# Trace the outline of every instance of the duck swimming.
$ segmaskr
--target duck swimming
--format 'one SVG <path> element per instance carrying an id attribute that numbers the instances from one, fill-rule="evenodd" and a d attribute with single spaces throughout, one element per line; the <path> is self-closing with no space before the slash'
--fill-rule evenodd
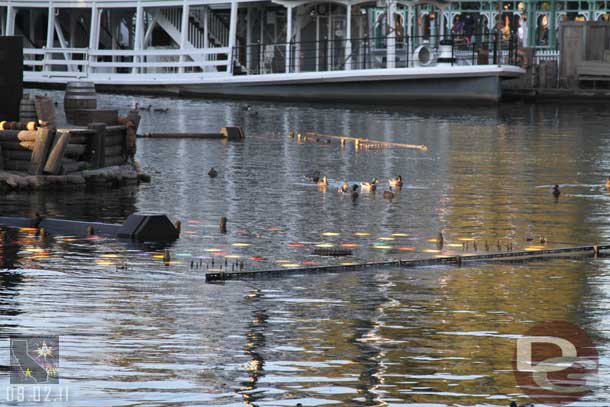
<path id="1" fill-rule="evenodd" d="M 386 199 L 391 200 L 393 199 L 395 195 L 393 191 L 392 193 L 391 186 L 389 191 L 384 191 L 383 194 L 383 198 Z"/>
<path id="2" fill-rule="evenodd" d="M 360 186 L 362 192 L 375 192 L 378 181 L 376 178 L 374 178 L 370 181 L 372 182 L 362 182 Z"/>
<path id="3" fill-rule="evenodd" d="M 558 184 L 555 184 L 552 189 L 552 193 L 555 198 L 558 198 L 560 196 L 561 192 Z"/>
<path id="4" fill-rule="evenodd" d="M 352 192 L 351 196 L 353 201 L 356 201 L 359 196 L 359 193 L 357 192 L 358 188 L 358 185 L 356 184 L 355 183 L 352 187 Z"/>
<path id="5" fill-rule="evenodd" d="M 317 185 L 320 187 L 327 187 L 328 185 L 327 177 L 325 176 L 322 177 L 322 178 L 317 181 Z"/>
<path id="6" fill-rule="evenodd" d="M 606 180 L 605 185 L 607 189 L 610 189 L 610 177 L 606 177 Z"/>
<path id="7" fill-rule="evenodd" d="M 218 174 L 216 170 L 213 167 L 209 170 L 208 175 L 211 178 L 215 178 Z"/>
<path id="8" fill-rule="evenodd" d="M 402 178 L 400 175 L 393 179 L 390 179 L 389 181 L 390 187 L 399 188 L 401 188 L 403 185 Z"/>
<path id="9" fill-rule="evenodd" d="M 338 192 L 343 193 L 348 193 L 350 189 L 349 184 L 345 180 L 343 184 L 338 190 Z"/>

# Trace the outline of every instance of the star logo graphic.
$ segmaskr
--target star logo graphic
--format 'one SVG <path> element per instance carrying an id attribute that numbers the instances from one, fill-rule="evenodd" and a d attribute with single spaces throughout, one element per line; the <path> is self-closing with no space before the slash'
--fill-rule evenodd
<path id="1" fill-rule="evenodd" d="M 31 370 L 28 368 L 27 368 L 24 373 L 25 376 L 30 377 L 31 377 Z"/>
<path id="2" fill-rule="evenodd" d="M 46 342 L 43 341 L 41 346 L 35 350 L 35 351 L 39 357 L 43 358 L 52 357 L 53 355 L 53 349 L 52 347 L 47 345 Z"/>

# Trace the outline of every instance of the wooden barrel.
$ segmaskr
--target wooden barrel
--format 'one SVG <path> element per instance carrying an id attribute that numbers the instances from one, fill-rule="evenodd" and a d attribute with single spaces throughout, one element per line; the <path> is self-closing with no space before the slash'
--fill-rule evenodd
<path id="1" fill-rule="evenodd" d="M 36 111 L 34 98 L 28 94 L 24 94 L 21 100 L 20 108 L 19 113 L 19 120 L 24 123 L 31 122 L 37 122 L 37 115 Z"/>
<path id="2" fill-rule="evenodd" d="M 96 98 L 95 85 L 90 82 L 69 82 L 66 86 L 64 100 L 64 110 L 66 115 L 66 119 L 70 122 L 73 120 L 73 112 L 77 110 L 86 109 L 96 109 L 97 105 Z"/>

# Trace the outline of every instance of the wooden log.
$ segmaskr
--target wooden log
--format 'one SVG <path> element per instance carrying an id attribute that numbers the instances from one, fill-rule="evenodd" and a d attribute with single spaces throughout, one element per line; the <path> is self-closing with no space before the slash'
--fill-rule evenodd
<path id="1" fill-rule="evenodd" d="M 21 161 L 25 161 L 30 162 L 30 161 L 32 157 L 32 151 L 26 150 L 3 150 L 2 154 L 4 159 L 9 160 Z"/>
<path id="2" fill-rule="evenodd" d="M 105 138 L 105 145 L 108 146 L 121 146 L 124 144 L 125 138 L 125 134 L 113 133 L 109 134 L 107 134 Z"/>
<path id="3" fill-rule="evenodd" d="M 20 141 L 17 137 L 19 131 L 13 130 L 4 130 L 0 131 L 0 142 L 7 141 Z"/>
<path id="4" fill-rule="evenodd" d="M 70 144 L 67 146 L 65 154 L 66 156 L 74 158 L 79 158 L 85 155 L 86 151 L 86 146 L 81 144 L 82 145 L 76 144 L 72 144 L 72 140 L 70 140 Z"/>
<path id="5" fill-rule="evenodd" d="M 7 130 L 3 131 L 0 131 L 0 141 L 36 141 L 37 131 L 20 130 Z"/>
<path id="6" fill-rule="evenodd" d="M 91 153 L 91 164 L 96 168 L 100 168 L 105 166 L 105 141 L 106 125 L 102 123 L 90 123 L 88 127 L 96 132 L 90 139 L 89 150 Z"/>
<path id="7" fill-rule="evenodd" d="M 81 171 L 85 168 L 87 164 L 85 161 L 81 161 L 66 159 L 64 159 L 62 163 L 63 171 L 64 175 L 65 174 Z"/>
<path id="8" fill-rule="evenodd" d="M 106 156 L 105 159 L 105 165 L 107 166 L 111 166 L 125 164 L 126 160 L 124 156 Z"/>
<path id="9" fill-rule="evenodd" d="M 166 138 L 171 139 L 183 139 L 187 138 L 204 139 L 222 140 L 225 137 L 220 133 L 195 133 L 191 132 L 187 133 L 178 133 L 164 132 L 162 133 L 145 133 L 137 137 L 144 138 L 151 138 L 162 139 Z"/>
<path id="10" fill-rule="evenodd" d="M 3 149 L 8 150 L 24 150 L 22 149 L 30 150 L 34 150 L 35 146 L 35 142 L 24 142 L 14 141 L 12 142 L 0 142 L 0 145 L 2 145 Z"/>
<path id="11" fill-rule="evenodd" d="M 71 135 L 70 144 L 73 145 L 87 145 L 90 136 L 83 134 L 76 133 L 71 131 Z"/>
<path id="12" fill-rule="evenodd" d="M 44 128 L 40 128 L 37 135 L 33 153 L 31 159 L 31 164 L 27 173 L 34 175 L 38 175 L 42 174 L 50 149 L 55 137 L 55 133 L 52 129 Z"/>
<path id="13" fill-rule="evenodd" d="M 19 171 L 24 172 L 28 171 L 30 163 L 28 161 L 8 160 L 4 160 L 4 169 L 6 170 L 15 171 Z"/>
<path id="14" fill-rule="evenodd" d="M 221 133 L 223 137 L 227 138 L 228 140 L 232 140 L 236 141 L 244 139 L 244 134 L 241 128 L 239 127 L 224 127 L 220 129 L 220 133 Z"/>
<path id="15" fill-rule="evenodd" d="M 65 151 L 69 143 L 70 137 L 70 133 L 60 133 L 55 139 L 44 168 L 43 172 L 46 174 L 58 175 L 61 171 L 62 162 L 64 157 Z"/>
<path id="16" fill-rule="evenodd" d="M 55 106 L 53 101 L 50 97 L 46 96 L 35 96 L 35 105 L 37 116 L 40 122 L 48 123 L 46 124 L 52 128 L 56 128 L 57 123 L 56 116 Z"/>
<path id="17" fill-rule="evenodd" d="M 113 146 L 106 146 L 105 153 L 106 157 L 113 156 L 123 156 L 124 154 L 123 146 L 119 145 L 115 145 Z"/>
<path id="18" fill-rule="evenodd" d="M 118 123 L 118 110 L 107 110 L 85 109 L 79 109 L 77 110 L 72 110 L 69 117 L 70 122 L 79 125 L 86 125 L 90 123 L 103 123 L 107 125 L 113 125 Z"/>

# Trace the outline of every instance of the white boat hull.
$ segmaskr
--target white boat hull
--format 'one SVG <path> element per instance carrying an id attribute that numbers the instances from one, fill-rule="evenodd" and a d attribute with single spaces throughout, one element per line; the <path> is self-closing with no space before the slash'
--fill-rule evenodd
<path id="1" fill-rule="evenodd" d="M 419 68 L 375 69 L 371 70 L 254 75 L 246 76 L 223 74 L 200 76 L 191 74 L 175 75 L 157 75 L 153 78 L 127 75 L 116 76 L 112 75 L 97 75 L 80 79 L 94 82 L 99 90 L 106 90 L 145 93 L 164 93 L 208 97 L 234 97 L 239 98 L 314 101 L 348 101 L 354 103 L 390 103 L 425 100 L 434 101 L 499 101 L 502 95 L 501 79 L 521 76 L 525 72 L 518 67 L 507 66 L 479 65 L 477 66 L 442 66 Z M 74 78 L 53 77 L 49 78 L 29 78 L 26 71 L 25 76 L 26 83 L 37 85 L 54 84 L 73 81 Z"/>

